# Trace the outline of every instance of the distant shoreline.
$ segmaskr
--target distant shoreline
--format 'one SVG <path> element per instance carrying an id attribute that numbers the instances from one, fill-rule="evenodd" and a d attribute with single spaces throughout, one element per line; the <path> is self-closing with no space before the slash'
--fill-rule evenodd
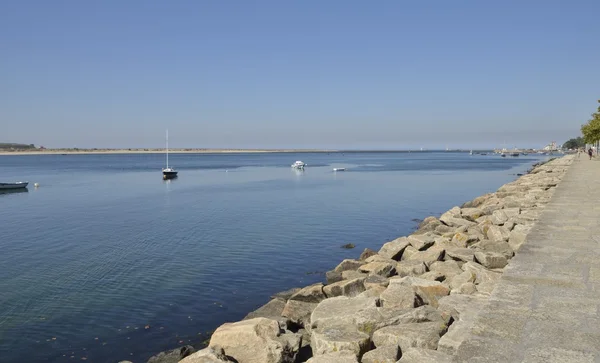
<path id="1" fill-rule="evenodd" d="M 330 150 L 322 149 L 192 149 L 187 148 L 183 149 L 170 149 L 168 153 L 177 154 L 228 154 L 243 153 L 247 154 L 256 153 L 410 153 L 447 152 L 469 152 L 469 149 L 441 150 L 338 150 L 334 149 Z M 77 155 L 100 154 L 161 154 L 165 153 L 165 149 L 145 148 L 134 148 L 130 149 L 50 149 L 16 150 L 12 151 L 4 150 L 0 150 L 0 156 L 17 155 Z M 490 150 L 472 150 L 480 152 L 492 152 L 491 148 Z"/>
<path id="2" fill-rule="evenodd" d="M 164 149 L 149 149 L 81 149 L 77 150 L 71 149 L 62 149 L 30 150 L 0 151 L 0 156 L 13 155 L 75 155 L 98 154 L 161 154 L 166 153 Z M 177 154 L 193 153 L 212 154 L 251 153 L 319 153 L 340 152 L 337 150 L 317 150 L 295 149 L 171 149 L 168 153 Z"/>

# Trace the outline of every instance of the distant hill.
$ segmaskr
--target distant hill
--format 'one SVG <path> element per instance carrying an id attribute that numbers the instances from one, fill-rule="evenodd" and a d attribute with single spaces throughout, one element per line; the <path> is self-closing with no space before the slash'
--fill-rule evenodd
<path id="1" fill-rule="evenodd" d="M 36 148 L 34 144 L 28 144 L 10 143 L 0 143 L 0 150 L 4 149 L 23 150 L 34 149 Z"/>

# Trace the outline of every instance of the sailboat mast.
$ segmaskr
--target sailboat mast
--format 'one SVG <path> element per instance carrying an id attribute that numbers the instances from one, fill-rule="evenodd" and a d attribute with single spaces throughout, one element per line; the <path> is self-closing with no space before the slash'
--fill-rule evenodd
<path id="1" fill-rule="evenodd" d="M 166 131 L 166 162 L 167 170 L 169 167 L 169 157 L 168 140 L 168 128 Z"/>

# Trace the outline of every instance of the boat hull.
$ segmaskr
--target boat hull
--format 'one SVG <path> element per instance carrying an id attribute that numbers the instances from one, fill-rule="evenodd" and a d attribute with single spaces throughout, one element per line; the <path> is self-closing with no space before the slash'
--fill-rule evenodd
<path id="1" fill-rule="evenodd" d="M 27 187 L 28 183 L 29 182 L 18 182 L 14 183 L 0 183 L 0 190 L 7 190 L 22 189 Z"/>
<path id="2" fill-rule="evenodd" d="M 177 177 L 178 172 L 176 171 L 163 171 L 163 178 L 166 179 L 172 179 Z"/>

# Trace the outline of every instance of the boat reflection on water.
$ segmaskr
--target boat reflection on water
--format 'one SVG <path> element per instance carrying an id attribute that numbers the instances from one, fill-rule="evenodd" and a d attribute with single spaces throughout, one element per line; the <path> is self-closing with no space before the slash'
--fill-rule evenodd
<path id="1" fill-rule="evenodd" d="M 21 188 L 17 189 L 0 189 L 0 195 L 14 194 L 21 193 L 27 193 L 30 191 L 26 188 Z"/>

